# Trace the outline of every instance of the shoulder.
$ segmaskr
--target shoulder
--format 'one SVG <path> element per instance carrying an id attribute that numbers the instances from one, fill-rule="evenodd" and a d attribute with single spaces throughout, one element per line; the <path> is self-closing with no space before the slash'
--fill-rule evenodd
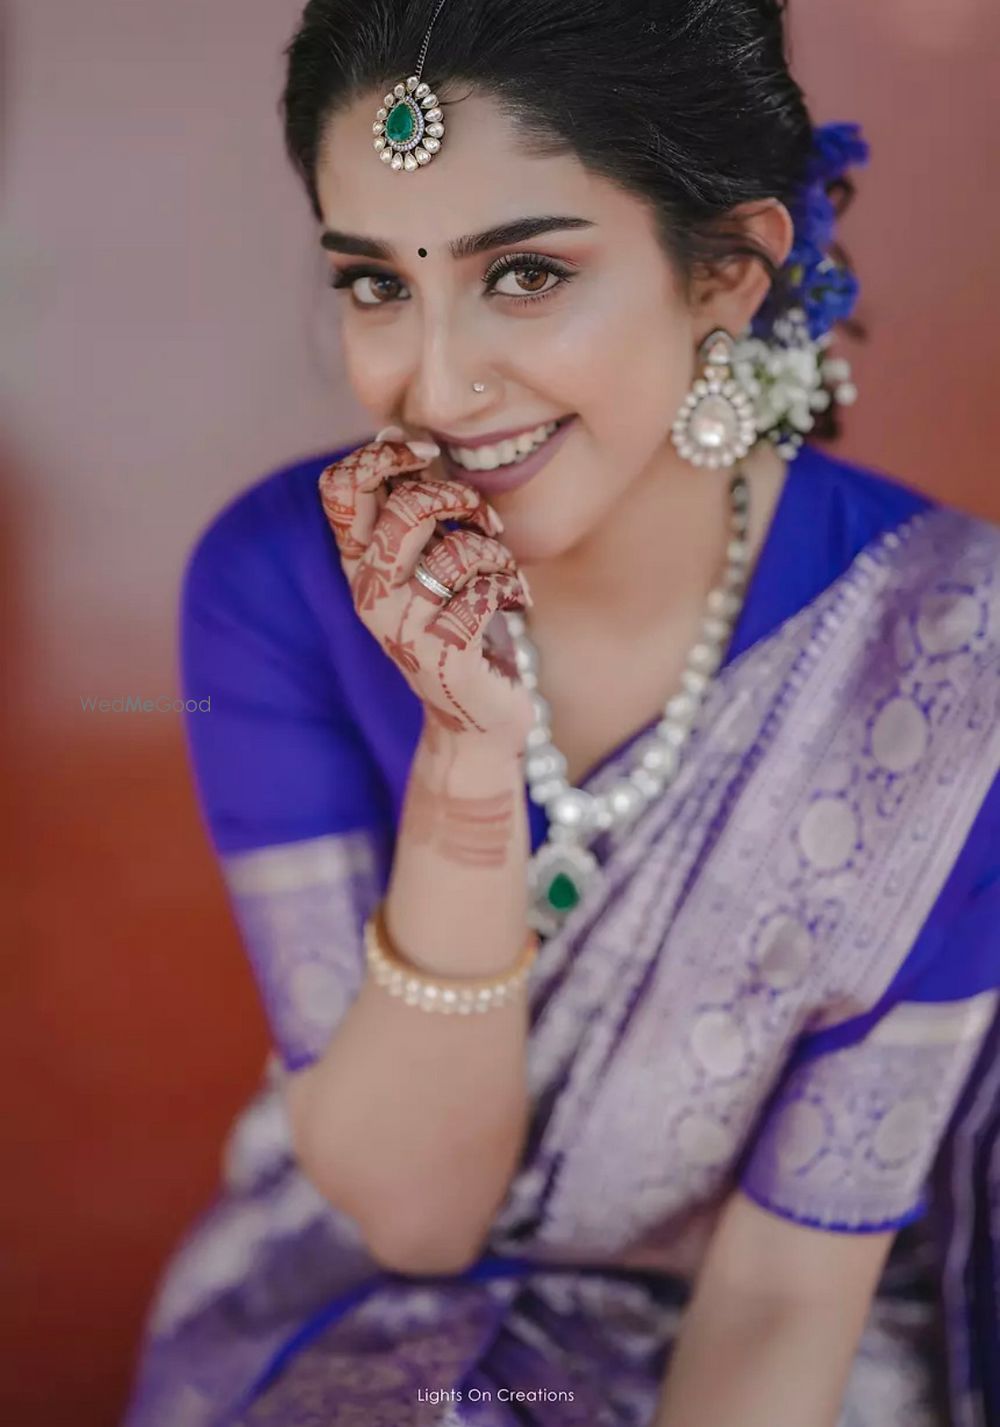
<path id="1" fill-rule="evenodd" d="M 311 456 L 280 466 L 243 489 L 218 510 L 198 534 L 185 566 L 184 585 L 190 594 L 207 593 L 224 583 L 235 574 L 263 576 L 277 568 L 292 572 L 305 552 L 313 551 L 318 543 L 329 544 L 328 530 L 317 492 L 318 479 L 328 465 L 354 448 L 354 444 L 331 451 Z"/>
<path id="2" fill-rule="evenodd" d="M 1000 619 L 1000 527 L 937 500 L 893 475 L 832 456 L 814 447 L 806 447 L 797 462 L 799 497 L 796 513 L 800 522 L 811 521 L 813 531 L 823 528 L 841 546 L 846 565 L 860 555 L 878 559 L 894 574 L 893 584 L 897 595 L 907 588 L 913 600 L 924 600 L 930 592 L 940 595 L 942 582 L 949 583 L 951 595 L 974 595 L 995 610 L 995 619 Z M 960 568 L 964 589 L 958 590 Z"/>
<path id="3" fill-rule="evenodd" d="M 205 642 L 206 634 L 230 635 L 325 663 L 331 647 L 339 646 L 354 621 L 354 606 L 317 489 L 318 479 L 328 465 L 354 448 L 355 444 L 292 461 L 261 477 L 229 500 L 197 534 L 182 574 L 177 617 L 183 650 Z"/>
<path id="4" fill-rule="evenodd" d="M 931 498 L 879 472 L 823 457 L 816 468 L 828 487 L 828 500 L 837 502 L 841 521 L 857 548 L 847 573 L 846 592 L 860 601 L 858 612 L 867 629 L 865 643 L 868 661 L 882 673 L 914 676 L 918 670 L 930 685 L 944 678 L 955 691 L 988 690 L 995 686 L 1000 670 L 1000 527 Z"/>
<path id="5" fill-rule="evenodd" d="M 832 537 L 843 544 L 845 554 L 856 554 L 878 536 L 938 507 L 934 499 L 904 480 L 875 468 L 841 458 L 820 447 L 808 445 L 803 448 L 793 467 L 798 480 L 800 518 L 809 521 L 813 529 L 826 528 Z"/>

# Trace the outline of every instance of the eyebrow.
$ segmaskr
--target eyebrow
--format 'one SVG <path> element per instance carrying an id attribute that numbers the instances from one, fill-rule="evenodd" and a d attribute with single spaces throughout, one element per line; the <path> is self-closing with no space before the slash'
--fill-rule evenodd
<path id="1" fill-rule="evenodd" d="M 586 229 L 596 226 L 592 221 L 577 217 L 563 216 L 539 216 L 521 218 L 500 224 L 482 232 L 453 240 L 447 245 L 453 259 L 459 260 L 482 254 L 495 248 L 522 242 L 551 232 Z M 330 251 L 367 257 L 372 259 L 390 261 L 395 255 L 391 244 L 378 240 L 328 229 L 323 232 L 320 240 L 322 247 Z"/>

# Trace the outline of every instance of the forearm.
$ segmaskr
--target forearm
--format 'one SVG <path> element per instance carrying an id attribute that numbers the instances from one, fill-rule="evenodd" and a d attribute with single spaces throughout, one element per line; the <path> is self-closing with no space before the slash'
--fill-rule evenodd
<path id="1" fill-rule="evenodd" d="M 855 1346 L 855 1337 L 844 1332 L 844 1324 L 834 1308 L 810 1308 L 735 1299 L 731 1303 L 691 1304 L 666 1377 L 665 1388 L 652 1427 L 835 1427 L 840 1415 L 843 1392 Z"/>
<path id="2" fill-rule="evenodd" d="M 297 1146 L 304 1168 L 326 1197 L 355 1218 L 373 1251 L 389 1265 L 409 1271 L 456 1271 L 485 1233 L 518 1162 L 527 1122 L 525 1070 L 526 996 L 482 1015 L 445 1015 L 420 1011 L 389 995 L 368 977 L 320 1062 L 299 1078 L 292 1102 Z M 387 930 L 400 953 L 430 975 L 472 976 L 502 974 L 512 966 L 527 936 L 525 871 L 529 845 L 521 760 L 475 735 L 423 737 L 414 760 L 386 903 Z"/>

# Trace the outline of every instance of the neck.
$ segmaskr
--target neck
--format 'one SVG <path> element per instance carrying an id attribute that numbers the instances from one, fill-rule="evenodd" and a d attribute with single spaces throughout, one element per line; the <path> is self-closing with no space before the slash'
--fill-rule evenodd
<path id="1" fill-rule="evenodd" d="M 721 570 L 728 533 L 730 472 L 698 470 L 668 451 L 660 453 L 629 489 L 627 496 L 601 525 L 563 555 L 528 568 L 533 594 L 546 621 L 565 615 L 596 629 L 640 629 L 656 625 L 666 611 L 687 600 L 703 598 Z M 741 464 L 751 488 L 751 558 L 757 553 L 783 482 L 786 466 L 770 443 L 761 443 Z"/>

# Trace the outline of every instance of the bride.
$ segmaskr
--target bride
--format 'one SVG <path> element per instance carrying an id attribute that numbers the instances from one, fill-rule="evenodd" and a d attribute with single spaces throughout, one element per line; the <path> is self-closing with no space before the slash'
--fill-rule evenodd
<path id="1" fill-rule="evenodd" d="M 998 1136 L 1000 538 L 994 530 L 819 447 L 855 390 L 827 342 L 858 296 L 834 227 L 865 146 L 855 125 L 814 126 L 788 62 L 778 0 L 310 0 L 286 55 L 285 136 L 327 259 L 349 378 L 376 435 L 269 474 L 233 501 L 200 537 L 185 574 L 181 639 L 186 697 L 211 699 L 212 715 L 187 722 L 195 785 L 274 1032 L 266 1083 L 232 1131 L 220 1194 L 168 1264 L 147 1328 L 128 1427 L 454 1424 L 637 1427 L 982 1427 L 996 1390 L 996 1320 L 989 1304 L 989 1153 Z"/>

